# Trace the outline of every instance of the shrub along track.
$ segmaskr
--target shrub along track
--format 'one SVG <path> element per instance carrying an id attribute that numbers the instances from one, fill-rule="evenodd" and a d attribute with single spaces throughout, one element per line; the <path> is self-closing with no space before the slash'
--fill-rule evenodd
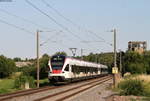
<path id="1" fill-rule="evenodd" d="M 79 89 L 83 88 L 85 88 L 69 95 L 65 96 L 64 96 L 61 98 L 57 99 L 57 101 L 61 101 L 79 93 L 88 89 L 102 83 L 111 79 L 112 78 L 109 74 L 109 76 L 105 76 L 100 78 L 92 79 L 80 82 L 72 83 L 67 85 L 55 86 L 44 87 L 32 89 L 20 91 L 12 93 L 0 95 L 0 101 L 22 101 L 20 100 L 25 101 L 34 101 L 32 100 L 39 101 L 46 100 L 51 98 L 56 97 L 62 94 Z M 63 88 L 65 89 L 58 92 L 53 93 L 55 94 L 50 94 L 49 90 L 50 91 L 54 91 L 60 88 L 63 89 Z M 82 83 L 84 84 L 79 84 Z M 78 85 L 80 86 L 75 86 Z M 52 101 L 54 101 L 53 99 Z M 88 87 L 85 87 L 86 86 Z"/>

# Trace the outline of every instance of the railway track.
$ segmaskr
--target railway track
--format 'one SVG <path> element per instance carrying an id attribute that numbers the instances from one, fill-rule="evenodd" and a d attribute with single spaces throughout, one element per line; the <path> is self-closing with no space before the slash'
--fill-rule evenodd
<path id="1" fill-rule="evenodd" d="M 28 90 L 20 91 L 13 93 L 8 94 L 0 95 L 0 101 L 61 101 L 69 98 L 73 96 L 90 88 L 100 84 L 109 80 L 113 77 L 110 76 L 107 76 L 103 77 L 95 79 L 80 82 L 74 83 L 67 85 L 60 86 L 46 87 L 39 88 L 33 89 Z"/>
<path id="2" fill-rule="evenodd" d="M 34 100 L 37 101 L 63 101 L 70 98 L 75 95 L 87 90 L 98 85 L 103 83 L 104 82 L 108 81 L 109 80 L 113 78 L 111 77 L 103 77 L 105 78 L 100 78 L 99 81 L 97 80 L 84 84 L 80 85 L 81 86 L 74 87 L 70 89 L 68 89 L 64 91 L 51 95 L 38 99 Z"/>
<path id="3" fill-rule="evenodd" d="M 36 89 L 23 90 L 12 93 L 4 94 L 0 95 L 0 101 L 2 101 L 10 99 L 16 97 L 28 95 L 34 93 L 36 93 L 41 92 L 47 90 L 55 89 L 57 87 L 51 87 L 45 86 L 47 87 L 35 88 Z"/>

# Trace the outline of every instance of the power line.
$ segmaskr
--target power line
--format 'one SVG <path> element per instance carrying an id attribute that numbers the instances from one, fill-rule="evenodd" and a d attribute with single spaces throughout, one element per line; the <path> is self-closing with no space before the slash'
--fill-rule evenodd
<path id="1" fill-rule="evenodd" d="M 72 35 L 81 40 L 82 40 L 82 39 L 71 31 L 66 27 L 59 23 L 53 18 L 46 13 L 44 12 L 36 6 L 27 0 L 25 0 L 27 3 L 37 10 L 41 13 L 46 16 L 56 24 L 62 28 L 63 29 L 70 33 L 72 33 Z"/>
<path id="2" fill-rule="evenodd" d="M 67 21 L 73 24 L 73 25 L 78 27 L 79 30 L 80 28 L 80 27 L 72 21 L 71 20 L 67 18 L 57 10 L 49 4 L 44 0 L 41 0 L 46 6 L 50 8 L 54 11 L 60 16 L 63 18 Z"/>
<path id="3" fill-rule="evenodd" d="M 44 42 L 39 45 L 42 46 L 47 43 L 55 36 L 59 35 L 62 31 L 61 31 L 57 32 L 57 33 L 53 35 L 45 41 Z M 54 41 L 53 40 L 53 42 L 54 42 Z M 56 42 L 56 41 L 55 40 L 55 42 Z"/>
<path id="4" fill-rule="evenodd" d="M 33 35 L 34 33 L 22 27 L 17 26 L 13 24 L 8 23 L 8 22 L 1 19 L 0 18 L 0 22 L 8 25 L 15 28 L 23 31 L 27 33 L 29 33 Z"/>
<path id="5" fill-rule="evenodd" d="M 35 33 L 28 30 L 22 27 L 20 27 L 14 24 L 12 24 L 8 22 L 1 19 L 0 18 L 0 22 L 10 26 L 12 27 L 20 30 L 30 34 L 31 35 L 35 36 Z M 45 38 L 42 34 L 41 38 L 44 39 L 46 39 L 46 36 Z M 54 37 L 54 36 L 53 35 L 53 37 Z M 50 40 L 51 39 L 49 39 L 49 40 Z M 47 40 L 48 40 L 48 39 L 47 39 Z"/>
<path id="6" fill-rule="evenodd" d="M 8 25 L 12 27 L 20 30 L 30 34 L 31 35 L 35 36 L 35 33 L 32 32 L 22 27 L 20 27 L 16 25 L 10 23 L 1 19 L 0 18 L 0 23 L 2 23 Z M 41 44 L 43 45 L 47 43 L 49 40 L 50 42 L 50 38 L 48 39 L 44 42 Z M 58 43 L 60 44 L 61 44 L 61 45 L 66 47 L 67 46 L 62 43 Z M 56 36 L 57 35 L 53 35 L 52 37 Z M 61 30 L 60 32 L 57 34 L 60 34 Z M 44 38 L 43 36 L 42 38 Z"/>
<path id="7" fill-rule="evenodd" d="M 50 28 L 47 28 L 32 21 L 24 18 L 20 16 L 13 14 L 5 10 L 0 8 L 0 11 L 5 13 L 16 18 L 18 18 L 23 21 L 26 22 L 27 22 L 33 25 L 40 27 L 41 28 L 48 29 Z M 26 30 L 26 32 L 27 32 L 33 33 L 29 31 L 28 31 L 24 28 L 21 28 L 13 24 L 11 24 L 5 21 L 3 21 L 3 24 L 5 22 L 5 24 L 10 25 L 21 30 Z M 44 37 L 43 34 L 42 37 Z M 45 38 L 46 38 L 46 37 L 45 36 Z M 47 38 L 47 40 L 48 40 L 48 39 Z"/>
<path id="8" fill-rule="evenodd" d="M 14 18 L 19 18 L 21 20 L 25 22 L 27 22 L 35 26 L 37 26 L 44 29 L 50 29 L 48 28 L 47 28 L 32 21 L 17 15 L 11 13 L 5 10 L 0 8 L 0 11 L 11 16 L 16 17 Z"/>
<path id="9" fill-rule="evenodd" d="M 83 41 L 80 37 L 75 34 L 66 27 L 56 21 L 53 17 L 49 16 L 46 12 L 43 11 L 33 4 L 28 0 L 25 1 L 34 8 L 41 13 L 46 16 L 56 24 L 62 28 L 63 29 L 70 33 L 74 36 L 82 41 Z M 86 44 L 89 46 L 91 46 L 87 43 L 83 43 Z"/>
<path id="10" fill-rule="evenodd" d="M 55 12 L 61 17 L 75 26 L 79 29 L 83 29 L 81 27 L 68 18 L 66 17 L 61 13 L 49 4 L 44 0 L 41 0 L 44 4 Z M 99 39 L 104 40 L 100 42 L 104 42 L 109 45 L 112 46 L 112 45 L 103 38 L 99 36 L 95 33 L 92 31 L 88 30 L 84 28 L 86 32 L 88 32 L 93 35 L 93 33 L 96 37 L 97 38 L 101 38 Z"/>

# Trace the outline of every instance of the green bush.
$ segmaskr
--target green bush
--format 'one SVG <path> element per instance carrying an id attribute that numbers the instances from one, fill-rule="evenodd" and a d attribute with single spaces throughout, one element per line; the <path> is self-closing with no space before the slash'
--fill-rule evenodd
<path id="1" fill-rule="evenodd" d="M 30 76 L 27 76 L 22 74 L 21 76 L 20 74 L 20 77 L 15 79 L 15 88 L 18 88 L 16 89 L 21 88 L 21 86 L 25 84 L 26 82 L 30 82 L 29 83 L 30 88 L 34 88 L 35 87 L 34 78 Z"/>
<path id="2" fill-rule="evenodd" d="M 127 79 L 127 80 L 120 82 L 121 83 L 117 86 L 121 89 L 121 94 L 126 95 L 131 95 L 140 96 L 144 96 L 146 92 L 144 85 L 141 80 L 135 79 Z"/>
<path id="3" fill-rule="evenodd" d="M 12 73 L 16 71 L 16 69 L 15 62 L 13 60 L 6 57 L 2 55 L 0 55 L 0 78 L 4 78 L 9 77 Z"/>
<path id="4" fill-rule="evenodd" d="M 7 89 L 1 88 L 0 90 L 0 94 L 8 93 L 10 91 Z"/>
<path id="5" fill-rule="evenodd" d="M 23 75 L 35 77 L 33 78 L 36 78 L 36 68 L 33 66 L 25 66 L 23 67 L 18 69 L 18 71 L 23 73 Z"/>

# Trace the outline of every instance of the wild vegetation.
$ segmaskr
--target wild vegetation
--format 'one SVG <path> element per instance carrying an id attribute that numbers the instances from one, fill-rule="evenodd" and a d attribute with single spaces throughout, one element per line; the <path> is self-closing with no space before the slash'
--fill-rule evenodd
<path id="1" fill-rule="evenodd" d="M 15 57 L 17 58 L 11 59 L 6 57 L 2 55 L 0 57 L 0 82 L 6 79 L 6 81 L 9 80 L 12 82 L 11 89 L 14 88 L 16 91 L 16 87 L 17 88 L 28 79 L 29 81 L 30 77 L 34 82 L 30 82 L 31 87 L 34 87 L 36 82 L 36 59 L 29 59 L 21 60 L 21 58 Z M 148 51 L 143 54 L 139 54 L 134 52 L 127 51 L 126 53 L 122 52 L 122 69 L 123 73 L 129 72 L 132 74 L 150 74 L 150 52 Z M 81 59 L 92 62 L 99 63 L 106 65 L 109 67 L 110 74 L 113 66 L 113 53 L 99 53 L 95 54 L 91 53 L 89 55 L 80 57 L 81 56 L 74 57 L 80 59 Z M 45 82 L 47 83 L 48 82 L 47 77 L 48 69 L 49 71 L 48 65 L 48 61 L 50 58 L 50 56 L 46 54 L 44 54 L 40 59 L 40 77 L 41 81 L 43 79 L 42 83 Z M 17 61 L 28 61 L 32 62 L 32 65 L 25 66 L 20 68 L 16 67 L 15 62 L 19 62 Z M 120 60 L 119 59 L 119 53 L 117 53 L 117 65 L 120 69 L 119 64 Z M 56 52 L 55 54 L 63 55 L 67 56 L 68 55 L 64 52 Z M 0 92 L 6 92 L 5 87 L 3 88 L 5 89 L 0 89 Z M 132 81 L 134 82 L 138 82 L 140 85 L 140 81 Z M 8 89 L 7 86 L 6 89 Z M 23 77 L 23 81 L 22 79 Z M 16 74 L 17 73 L 19 74 Z M 8 83 L 9 85 L 9 82 Z M 131 84 L 132 86 L 132 83 Z"/>
<path id="2" fill-rule="evenodd" d="M 132 74 L 150 74 L 150 51 L 146 51 L 145 53 L 141 54 L 135 52 L 129 51 L 125 52 L 122 52 L 122 70 L 123 74 L 127 72 L 130 72 Z M 82 57 L 83 59 L 84 60 L 93 62 L 98 63 L 104 64 L 108 66 L 109 68 L 109 72 L 111 72 L 113 65 L 113 55 L 114 57 L 113 53 L 102 53 L 96 54 L 90 53 L 89 55 L 85 56 Z M 117 53 L 117 65 L 119 68 L 120 70 L 120 55 L 121 54 Z M 77 57 L 80 58 L 81 58 L 81 57 Z"/>
<path id="3" fill-rule="evenodd" d="M 118 85 L 118 88 L 121 95 L 130 95 L 139 96 L 143 96 L 150 97 L 150 80 L 149 76 L 145 75 L 135 75 L 131 76 L 131 75 L 127 77 L 122 80 L 121 81 Z M 146 78 L 148 79 L 145 79 Z"/>
<path id="4" fill-rule="evenodd" d="M 0 57 L 0 78 L 4 78 L 10 76 L 14 71 L 15 73 L 16 69 L 15 62 L 13 60 L 6 57 L 2 55 Z"/>

